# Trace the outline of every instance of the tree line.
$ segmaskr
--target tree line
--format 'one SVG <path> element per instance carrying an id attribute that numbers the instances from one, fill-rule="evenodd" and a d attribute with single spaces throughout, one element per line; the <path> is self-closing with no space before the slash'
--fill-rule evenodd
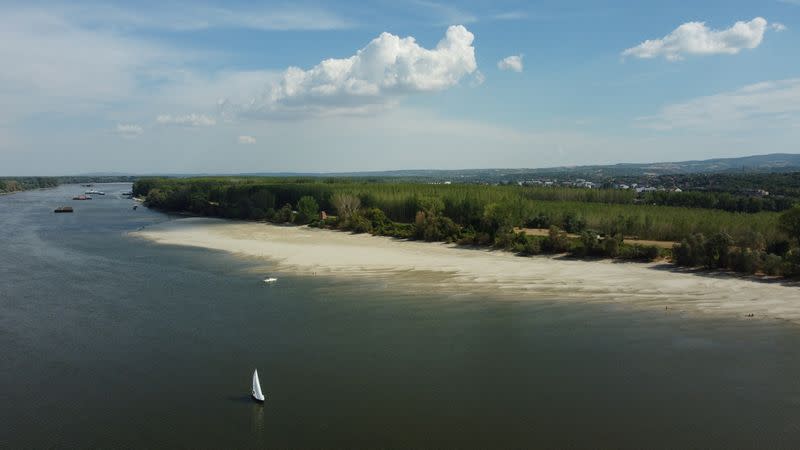
<path id="1" fill-rule="evenodd" d="M 55 177 L 4 177 L 0 179 L 0 192 L 7 193 L 34 189 L 55 187 L 59 185 L 59 179 Z"/>
<path id="2" fill-rule="evenodd" d="M 8 193 L 35 189 L 56 187 L 61 184 L 94 183 L 129 182 L 133 182 L 138 178 L 134 176 L 69 176 L 47 177 L 31 177 L 0 177 L 0 193 Z"/>
<path id="3" fill-rule="evenodd" d="M 705 209 L 589 201 L 539 200 L 527 188 L 516 186 L 440 185 L 412 183 L 391 183 L 312 179 L 210 178 L 182 179 L 147 178 L 134 183 L 134 194 L 146 197 L 148 205 L 172 211 L 188 211 L 199 215 L 311 225 L 404 238 L 503 248 L 527 255 L 546 253 L 568 253 L 578 257 L 605 257 L 649 260 L 670 256 L 678 264 L 790 275 L 794 273 L 793 255 L 800 253 L 796 236 L 784 222 L 793 208 L 782 215 L 771 212 L 747 214 Z M 631 238 L 676 241 L 673 250 L 629 244 Z M 519 231 L 519 227 L 546 228 L 547 236 L 532 236 Z M 325 219 L 319 217 L 322 210 L 331 215 Z"/>

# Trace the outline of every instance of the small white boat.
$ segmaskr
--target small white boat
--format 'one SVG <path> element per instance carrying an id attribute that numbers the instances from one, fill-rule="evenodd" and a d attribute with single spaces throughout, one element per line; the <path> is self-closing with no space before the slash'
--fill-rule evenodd
<path id="1" fill-rule="evenodd" d="M 254 400 L 261 403 L 265 402 L 265 398 L 262 392 L 258 376 L 257 369 L 254 372 L 252 382 L 252 391 L 251 393 Z"/>
<path id="2" fill-rule="evenodd" d="M 263 282 L 267 284 L 271 284 L 277 282 L 277 278 L 272 277 L 268 277 L 263 280 Z"/>

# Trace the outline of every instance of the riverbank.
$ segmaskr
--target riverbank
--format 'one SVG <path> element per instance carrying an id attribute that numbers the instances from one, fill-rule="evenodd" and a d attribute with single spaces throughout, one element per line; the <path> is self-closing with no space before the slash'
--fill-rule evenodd
<path id="1" fill-rule="evenodd" d="M 204 218 L 185 218 L 157 224 L 130 234 L 161 244 L 198 247 L 229 252 L 245 257 L 267 260 L 278 263 L 281 270 L 307 275 L 388 277 L 413 284 L 465 293 L 488 290 L 521 298 L 573 299 L 584 301 L 622 302 L 645 308 L 657 308 L 672 312 L 691 310 L 719 313 L 746 318 L 751 317 L 778 318 L 800 323 L 800 289 L 791 284 L 776 282 L 758 282 L 730 276 L 699 276 L 695 273 L 667 270 L 660 264 L 618 263 L 610 261 L 582 261 L 546 256 L 522 258 L 507 252 L 460 248 L 453 245 L 408 241 L 362 234 L 355 234 L 305 227 L 282 226 Z"/>

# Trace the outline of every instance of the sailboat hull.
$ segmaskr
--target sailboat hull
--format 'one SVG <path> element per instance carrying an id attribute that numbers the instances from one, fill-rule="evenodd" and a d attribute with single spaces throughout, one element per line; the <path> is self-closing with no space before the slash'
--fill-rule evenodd
<path id="1" fill-rule="evenodd" d="M 259 399 L 257 398 L 253 395 L 251 395 L 252 399 L 256 402 L 262 404 L 263 404 L 265 400 L 263 399 Z"/>

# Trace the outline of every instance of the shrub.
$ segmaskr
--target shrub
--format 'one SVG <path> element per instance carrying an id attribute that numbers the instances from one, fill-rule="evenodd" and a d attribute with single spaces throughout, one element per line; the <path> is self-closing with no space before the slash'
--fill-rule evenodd
<path id="1" fill-rule="evenodd" d="M 359 213 L 353 213 L 346 221 L 346 228 L 354 233 L 372 233 L 372 225 L 370 221 L 365 217 Z"/>
<path id="2" fill-rule="evenodd" d="M 371 226 L 372 232 L 379 235 L 393 235 L 395 227 L 393 222 L 387 218 L 383 211 L 377 208 L 369 208 L 362 210 L 360 214 L 370 222 Z"/>
<path id="3" fill-rule="evenodd" d="M 765 256 L 763 262 L 763 270 L 767 275 L 776 276 L 783 274 L 784 260 L 780 256 L 770 253 Z"/>
<path id="4" fill-rule="evenodd" d="M 474 243 L 481 246 L 486 246 L 490 245 L 493 241 L 492 240 L 492 236 L 487 233 L 478 233 L 475 238 L 475 239 Z"/>
<path id="5" fill-rule="evenodd" d="M 741 235 L 737 241 L 736 245 L 742 248 L 748 248 L 752 250 L 759 251 L 764 251 L 766 248 L 766 242 L 762 234 L 756 231 L 748 230 Z"/>
<path id="6" fill-rule="evenodd" d="M 277 223 L 289 223 L 293 222 L 294 217 L 294 213 L 291 205 L 287 203 L 279 210 L 277 212 L 274 217 L 273 221 Z"/>
<path id="7" fill-rule="evenodd" d="M 414 238 L 421 239 L 427 241 L 439 241 L 456 242 L 460 237 L 460 227 L 451 219 L 447 217 L 441 216 L 429 209 L 428 211 L 418 211 L 415 218 L 414 229 Z"/>
<path id="8" fill-rule="evenodd" d="M 552 221 L 551 217 L 545 214 L 540 212 L 538 215 L 530 218 L 525 222 L 525 226 L 531 228 L 548 228 L 552 225 Z"/>
<path id="9" fill-rule="evenodd" d="M 348 219 L 350 215 L 354 214 L 359 210 L 361 203 L 360 199 L 354 195 L 343 193 L 336 193 L 331 198 L 331 202 L 336 209 L 339 216 L 344 220 Z"/>
<path id="10" fill-rule="evenodd" d="M 743 249 L 738 249 L 731 253 L 731 268 L 736 271 L 749 274 L 752 274 L 756 272 L 761 264 L 761 256 L 758 252 L 745 248 Z"/>
<path id="11" fill-rule="evenodd" d="M 573 212 L 566 212 L 563 217 L 563 226 L 565 230 L 569 233 L 579 233 L 586 228 L 586 221 L 580 216 Z"/>
<path id="12" fill-rule="evenodd" d="M 520 243 L 522 248 L 518 252 L 524 255 L 539 255 L 542 251 L 541 246 L 542 242 L 542 238 L 537 237 L 533 236 L 524 236 L 523 234 L 524 238 L 524 243 Z"/>
<path id="13" fill-rule="evenodd" d="M 705 263 L 707 268 L 725 268 L 730 266 L 730 248 L 734 242 L 730 235 L 724 232 L 720 232 L 713 235 L 706 241 L 704 246 L 705 254 Z"/>
<path id="14" fill-rule="evenodd" d="M 298 223 L 304 224 L 316 219 L 319 213 L 319 206 L 316 200 L 310 196 L 302 196 L 297 203 L 297 209 L 298 213 L 297 218 Z"/>
<path id="15" fill-rule="evenodd" d="M 551 226 L 549 230 L 548 235 L 542 246 L 543 250 L 554 253 L 561 253 L 566 252 L 569 248 L 569 240 L 566 233 L 556 226 Z"/>
<path id="16" fill-rule="evenodd" d="M 494 247 L 502 249 L 515 249 L 518 243 L 522 247 L 524 247 L 524 241 L 517 238 L 517 234 L 513 232 L 507 232 L 496 235 L 494 242 Z"/>
<path id="17" fill-rule="evenodd" d="M 784 258 L 783 271 L 784 275 L 795 276 L 800 275 L 800 248 L 795 247 L 788 251 Z"/>
<path id="18" fill-rule="evenodd" d="M 767 252 L 783 257 L 790 250 L 791 246 L 790 241 L 783 239 L 774 241 L 769 244 L 766 249 Z"/>
<path id="19" fill-rule="evenodd" d="M 629 260 L 648 261 L 653 261 L 661 256 L 661 252 L 657 247 L 651 246 L 644 246 L 637 244 L 632 245 L 622 244 L 619 249 L 619 258 Z"/>
<path id="20" fill-rule="evenodd" d="M 409 239 L 413 237 L 414 232 L 414 228 L 413 224 L 397 223 L 393 223 L 394 229 L 392 236 L 399 238 Z"/>
<path id="21" fill-rule="evenodd" d="M 781 214 L 778 224 L 779 228 L 791 238 L 800 242 L 800 206 L 796 206 Z"/>
<path id="22" fill-rule="evenodd" d="M 683 239 L 680 243 L 673 246 L 673 260 L 676 264 L 684 266 L 694 267 L 706 264 L 706 238 L 701 234 L 697 233 L 692 235 L 687 238 Z"/>
<path id="23" fill-rule="evenodd" d="M 579 256 L 591 256 L 601 254 L 602 252 L 598 232 L 591 230 L 585 230 L 580 235 L 579 245 L 574 246 L 573 253 Z"/>
<path id="24" fill-rule="evenodd" d="M 661 256 L 661 251 L 658 247 L 652 246 L 643 246 L 642 251 L 643 251 L 644 259 L 648 261 L 653 261 L 657 259 Z"/>
<path id="25" fill-rule="evenodd" d="M 608 257 L 612 258 L 616 258 L 619 254 L 622 241 L 621 235 L 616 235 L 614 236 L 606 236 L 602 243 L 603 250 L 603 254 Z"/>

